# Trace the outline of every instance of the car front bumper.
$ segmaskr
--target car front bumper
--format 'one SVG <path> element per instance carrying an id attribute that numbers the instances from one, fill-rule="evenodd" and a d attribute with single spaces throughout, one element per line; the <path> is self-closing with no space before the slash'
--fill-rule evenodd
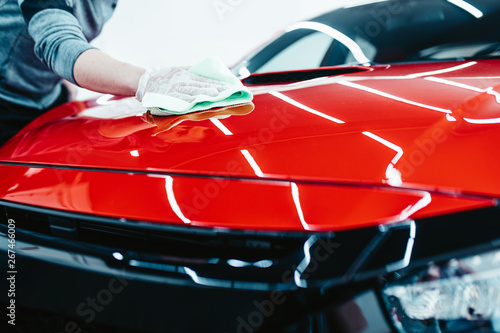
<path id="1" fill-rule="evenodd" d="M 58 331 L 87 332 L 96 327 L 116 328 L 117 332 L 136 331 L 147 332 L 388 332 L 396 329 L 391 323 L 390 309 L 385 308 L 382 290 L 387 283 L 393 283 L 408 272 L 424 269 L 431 263 L 499 248 L 500 230 L 496 227 L 499 211 L 497 207 L 373 228 L 366 228 L 336 233 L 271 233 L 163 226 L 137 221 L 129 221 L 65 212 L 1 201 L 6 218 L 0 225 L 0 250 L 3 267 L 15 250 L 15 267 L 5 267 L 4 271 L 15 276 L 14 295 L 0 292 L 0 302 L 7 305 L 14 300 L 16 320 L 21 322 L 35 310 L 58 316 Z M 15 232 L 15 248 L 10 240 Z M 13 287 L 9 281 L 3 290 Z M 471 221 L 475 221 L 475 228 L 471 229 Z"/>

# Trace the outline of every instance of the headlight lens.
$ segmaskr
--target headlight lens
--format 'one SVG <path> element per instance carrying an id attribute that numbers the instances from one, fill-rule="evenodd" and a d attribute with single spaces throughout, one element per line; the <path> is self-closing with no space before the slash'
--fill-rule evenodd
<path id="1" fill-rule="evenodd" d="M 476 330 L 483 332 L 500 332 L 500 251 L 496 251 L 461 259 L 453 259 L 443 265 L 431 265 L 423 272 L 411 278 L 409 282 L 388 285 L 383 291 L 384 300 L 396 327 L 405 332 L 468 332 Z"/>

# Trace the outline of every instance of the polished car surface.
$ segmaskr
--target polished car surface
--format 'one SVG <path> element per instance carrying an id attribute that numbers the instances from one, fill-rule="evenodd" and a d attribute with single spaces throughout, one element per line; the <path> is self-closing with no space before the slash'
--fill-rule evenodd
<path id="1" fill-rule="evenodd" d="M 158 134 L 158 124 L 148 120 L 140 106 L 128 100 L 109 101 L 110 105 L 89 107 L 81 103 L 68 104 L 57 111 L 65 116 L 54 121 L 44 121 L 45 117 L 54 117 L 55 112 L 42 117 L 3 148 L 0 158 L 16 165 L 3 166 L 2 193 L 5 199 L 47 207 L 115 217 L 200 226 L 280 230 L 337 230 L 414 218 L 491 205 L 493 198 L 500 196 L 499 184 L 492 180 L 500 164 L 500 156 L 494 152 L 500 137 L 498 124 L 487 122 L 495 117 L 498 79 L 491 76 L 499 62 L 488 60 L 451 63 L 414 64 L 372 66 L 369 71 L 283 87 L 267 86 L 254 97 L 255 109 L 245 115 L 234 115 L 224 119 L 182 122 Z M 300 193 L 300 203 L 307 221 L 301 221 L 293 191 Z M 172 209 L 172 199 L 185 206 L 185 213 Z M 75 168 L 59 170 L 58 165 Z M 110 173 L 109 169 L 123 171 Z"/>
<path id="2" fill-rule="evenodd" d="M 175 117 L 151 116 L 136 100 L 105 96 L 95 101 L 69 103 L 39 117 L 0 149 L 0 204 L 5 210 L 4 235 L 11 220 L 16 222 L 20 262 L 32 273 L 49 266 L 52 272 L 38 282 L 24 274 L 19 276 L 26 289 L 36 291 L 37 297 L 19 289 L 20 305 L 62 314 L 81 327 L 97 322 L 153 331 L 165 331 L 284 332 L 384 332 L 394 330 L 416 332 L 500 331 L 500 294 L 498 249 L 500 237 L 500 153 L 500 60 L 496 59 L 500 31 L 491 28 L 500 16 L 500 4 L 494 1 L 406 1 L 400 0 L 349 6 L 294 26 L 233 68 L 255 95 L 251 104 Z M 99 309 L 84 301 L 104 290 L 121 301 L 99 303 Z M 126 309 L 129 302 L 148 303 L 133 315 Z M 85 274 L 98 275 L 91 284 Z M 52 296 L 56 289 L 68 298 Z M 136 323 L 146 317 L 144 327 Z"/>

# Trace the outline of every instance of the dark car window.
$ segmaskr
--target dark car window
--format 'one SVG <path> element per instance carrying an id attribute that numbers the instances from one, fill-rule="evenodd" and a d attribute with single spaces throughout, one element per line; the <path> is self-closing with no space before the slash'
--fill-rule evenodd
<path id="1" fill-rule="evenodd" d="M 500 55 L 500 0 L 393 0 L 385 1 L 375 0 L 368 4 L 340 8 L 311 20 L 297 24 L 235 68 L 238 70 L 244 68 L 243 72 L 258 73 L 315 68 L 329 66 L 374 63 L 388 63 L 495 57 Z"/>
<path id="2" fill-rule="evenodd" d="M 306 35 L 293 41 L 293 42 L 278 53 L 257 70 L 258 73 L 281 71 L 314 68 L 321 67 L 325 55 L 330 48 L 333 42 L 333 38 L 321 32 L 313 32 Z"/>

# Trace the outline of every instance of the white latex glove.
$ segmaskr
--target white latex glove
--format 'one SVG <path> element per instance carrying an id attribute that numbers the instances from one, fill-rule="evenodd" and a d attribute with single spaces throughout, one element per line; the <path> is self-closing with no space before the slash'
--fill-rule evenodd
<path id="1" fill-rule="evenodd" d="M 221 92 L 231 87 L 228 83 L 211 79 L 194 74 L 188 71 L 187 68 L 179 67 L 171 67 L 166 69 L 154 70 L 148 69 L 139 80 L 138 89 L 136 93 L 136 97 L 140 102 L 148 91 L 149 92 L 172 96 L 191 103 L 197 95 L 204 95 L 212 97 L 216 96 Z"/>

